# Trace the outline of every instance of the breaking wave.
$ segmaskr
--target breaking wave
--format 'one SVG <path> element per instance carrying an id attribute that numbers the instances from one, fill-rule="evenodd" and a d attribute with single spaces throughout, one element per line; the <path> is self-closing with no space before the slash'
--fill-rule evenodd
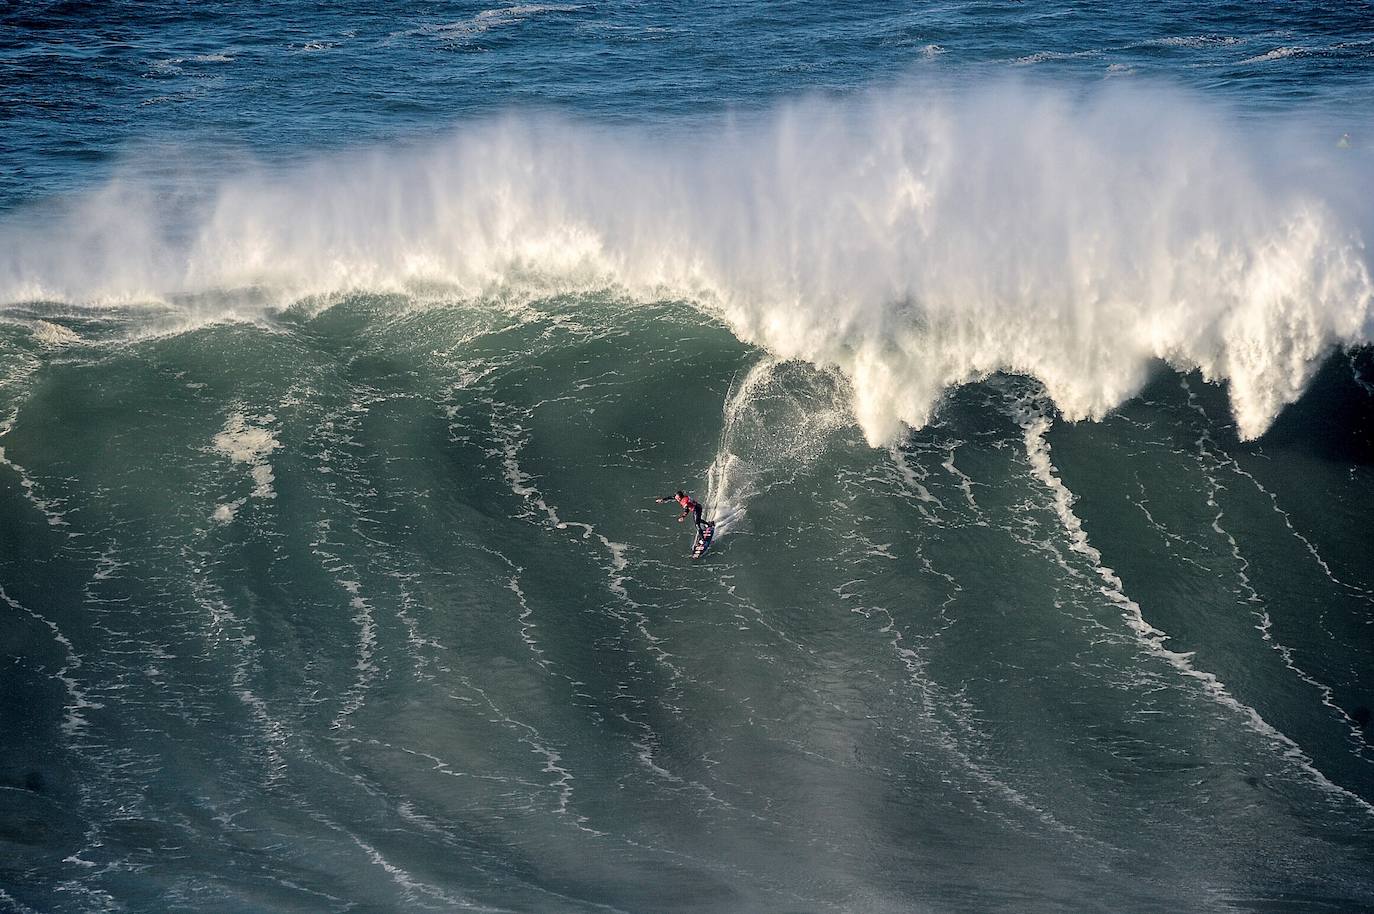
<path id="1" fill-rule="evenodd" d="M 841 371 L 851 384 L 853 415 L 875 446 L 930 421 L 947 389 L 1002 371 L 1035 376 L 1067 419 L 1100 417 L 1142 389 L 1159 360 L 1227 384 L 1240 435 L 1259 436 L 1335 348 L 1370 342 L 1374 288 L 1365 243 L 1373 168 L 1364 152 L 1315 141 L 1296 124 L 1262 133 L 1213 106 L 1169 88 L 1109 85 L 1084 93 L 1024 83 L 979 90 L 909 87 L 798 102 L 764 113 L 666 129 L 612 128 L 550 116 L 512 116 L 468 125 L 426 149 L 359 152 L 288 169 L 253 168 L 209 181 L 191 163 L 153 180 L 135 160 L 101 188 L 77 198 L 8 214 L 0 228 L 0 303 L 173 303 L 211 320 L 259 315 L 309 298 L 362 289 L 455 299 L 614 288 L 630 299 L 687 301 L 775 355 Z"/>

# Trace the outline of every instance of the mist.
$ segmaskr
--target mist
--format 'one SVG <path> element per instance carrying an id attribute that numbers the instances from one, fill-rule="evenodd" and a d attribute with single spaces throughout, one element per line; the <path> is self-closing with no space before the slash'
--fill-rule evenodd
<path id="1" fill-rule="evenodd" d="M 446 140 L 420 149 L 358 151 L 288 168 L 209 173 L 190 160 L 155 182 L 134 161 L 90 194 L 10 214 L 0 224 L 0 303 L 175 304 L 208 319 L 235 319 L 356 290 L 461 300 L 613 289 L 630 301 L 682 300 L 774 355 L 842 371 L 852 386 L 852 412 L 870 443 L 880 445 L 932 420 L 946 390 L 1000 371 L 1035 376 L 1067 419 L 1099 418 L 1140 391 L 1159 362 L 1227 384 L 1239 435 L 1258 437 L 1335 348 L 1370 342 L 1374 293 L 1368 253 L 1370 160 L 1293 121 L 1261 127 L 1175 88 L 1105 83 L 1091 90 L 1007 82 L 974 90 L 910 86 L 791 102 L 773 110 L 672 129 L 614 128 L 537 113 L 460 125 Z"/>

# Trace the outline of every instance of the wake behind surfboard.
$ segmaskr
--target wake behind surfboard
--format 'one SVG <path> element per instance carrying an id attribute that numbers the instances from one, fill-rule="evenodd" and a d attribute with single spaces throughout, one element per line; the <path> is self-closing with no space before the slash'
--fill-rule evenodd
<path id="1" fill-rule="evenodd" d="M 715 522 L 707 522 L 703 528 L 699 528 L 690 556 L 694 560 L 698 560 L 706 553 L 714 539 L 715 531 Z"/>

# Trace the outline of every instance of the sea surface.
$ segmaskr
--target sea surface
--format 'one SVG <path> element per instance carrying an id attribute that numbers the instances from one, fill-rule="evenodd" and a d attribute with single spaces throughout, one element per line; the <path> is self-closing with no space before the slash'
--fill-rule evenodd
<path id="1" fill-rule="evenodd" d="M 537 3 L 68 2 L 0 2 L 0 911 L 9 912 L 1353 912 L 1374 910 L 1374 11 L 1368 2 Z M 661 497 L 683 487 L 702 501 L 719 532 L 703 561 Z"/>

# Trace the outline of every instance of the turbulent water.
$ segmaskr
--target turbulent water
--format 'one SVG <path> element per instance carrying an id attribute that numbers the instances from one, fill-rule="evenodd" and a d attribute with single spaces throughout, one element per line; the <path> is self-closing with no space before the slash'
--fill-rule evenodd
<path id="1" fill-rule="evenodd" d="M 885 11 L 819 5 L 411 4 L 357 15 L 308 4 L 22 4 L 0 14 L 0 911 L 1374 911 L 1374 256 L 1374 7 L 1174 3 L 1139 8 L 959 2 Z M 719 533 L 705 560 L 690 562 L 691 529 L 653 499 L 683 486 L 702 500 Z"/>

